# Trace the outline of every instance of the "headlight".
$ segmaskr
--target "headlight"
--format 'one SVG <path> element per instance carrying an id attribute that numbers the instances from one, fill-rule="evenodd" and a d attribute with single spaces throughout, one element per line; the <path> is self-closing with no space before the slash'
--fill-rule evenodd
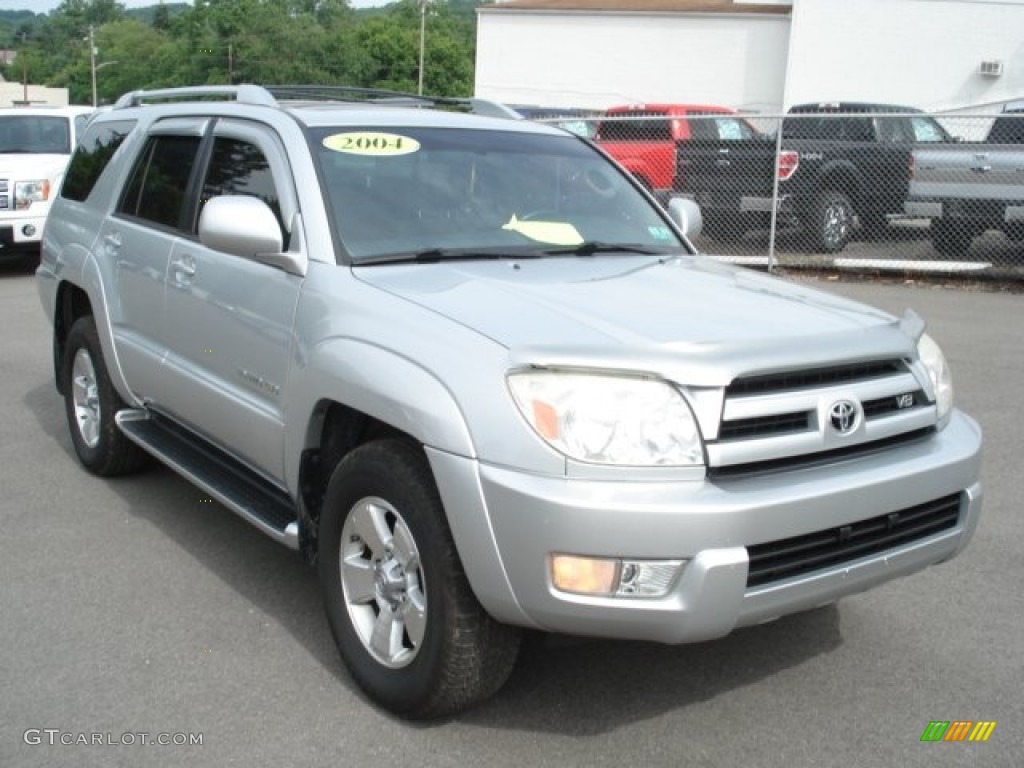
<path id="1" fill-rule="evenodd" d="M 46 179 L 35 180 L 16 182 L 15 187 L 15 208 L 21 210 L 29 208 L 33 202 L 42 202 L 48 200 L 50 191 L 50 182 Z"/>
<path id="2" fill-rule="evenodd" d="M 520 412 L 536 432 L 552 447 L 571 458 L 586 462 L 611 465 L 646 466 L 699 466 L 704 463 L 702 445 L 696 422 L 690 407 L 678 391 L 664 381 L 619 376 L 546 371 L 515 373 L 508 375 L 509 387 Z"/>
<path id="3" fill-rule="evenodd" d="M 934 340 L 928 335 L 924 333 L 917 344 L 918 355 L 930 377 L 936 401 L 938 420 L 943 421 L 952 410 L 954 397 L 951 373 L 945 358 L 941 350 Z"/>

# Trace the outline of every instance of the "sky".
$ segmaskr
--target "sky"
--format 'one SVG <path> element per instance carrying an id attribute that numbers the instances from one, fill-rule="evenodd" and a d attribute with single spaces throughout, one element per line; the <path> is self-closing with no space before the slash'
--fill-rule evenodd
<path id="1" fill-rule="evenodd" d="M 36 13 L 46 13 L 56 8 L 61 4 L 61 0 L 0 0 L 0 10 L 30 10 Z M 158 4 L 160 0 L 119 0 L 127 8 L 139 8 Z M 356 7 L 366 7 L 385 5 L 390 0 L 350 0 L 350 4 Z M 167 2 L 178 2 L 182 0 L 167 0 Z"/>

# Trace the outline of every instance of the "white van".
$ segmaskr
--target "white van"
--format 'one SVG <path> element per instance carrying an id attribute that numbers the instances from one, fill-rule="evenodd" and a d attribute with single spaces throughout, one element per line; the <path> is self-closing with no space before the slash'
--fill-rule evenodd
<path id="1" fill-rule="evenodd" d="M 90 107 L 75 106 L 59 107 L 34 106 L 0 108 L 0 262 L 28 257 L 37 257 L 43 228 L 51 203 L 59 188 L 72 152 L 77 143 L 77 136 L 94 110 Z"/>

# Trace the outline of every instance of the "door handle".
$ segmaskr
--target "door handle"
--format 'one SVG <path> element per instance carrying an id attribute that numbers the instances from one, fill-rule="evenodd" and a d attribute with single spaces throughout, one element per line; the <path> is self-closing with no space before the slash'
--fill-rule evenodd
<path id="1" fill-rule="evenodd" d="M 115 250 L 121 248 L 122 244 L 121 236 L 119 232 L 109 232 L 104 237 L 104 241 L 110 249 Z"/>
<path id="2" fill-rule="evenodd" d="M 986 173 L 992 170 L 992 165 L 980 165 L 978 166 L 972 166 L 971 170 L 978 173 Z"/>
<path id="3" fill-rule="evenodd" d="M 186 258 L 173 261 L 171 266 L 179 281 L 194 277 L 196 273 L 196 269 L 194 261 L 190 258 Z"/>

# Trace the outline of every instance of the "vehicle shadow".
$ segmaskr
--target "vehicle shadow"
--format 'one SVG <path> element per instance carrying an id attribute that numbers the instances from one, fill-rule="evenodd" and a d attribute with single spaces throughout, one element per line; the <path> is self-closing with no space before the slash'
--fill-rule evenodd
<path id="1" fill-rule="evenodd" d="M 723 638 L 698 644 L 671 646 L 650 643 L 569 638 L 528 633 L 514 674 L 498 696 L 460 717 L 460 722 L 491 728 L 546 732 L 579 737 L 610 733 L 633 722 L 656 718 L 712 699 L 730 691 L 744 687 L 836 649 L 842 644 L 838 606 L 834 604 L 766 624 L 738 630 Z"/>
<path id="2" fill-rule="evenodd" d="M 34 416 L 42 430 L 66 458 L 69 474 L 79 473 L 86 482 L 102 482 L 123 500 L 131 515 L 152 525 L 179 545 L 198 565 L 219 579 L 258 611 L 278 621 L 310 655 L 351 691 L 358 690 L 341 663 L 324 615 L 315 570 L 307 565 L 302 557 L 273 541 L 172 471 L 156 463 L 140 473 L 118 478 L 103 479 L 91 477 L 78 464 L 69 436 L 61 398 L 49 383 L 41 384 L 24 395 L 23 404 Z"/>
<path id="3" fill-rule="evenodd" d="M 666 712 L 681 709 L 766 678 L 841 645 L 838 608 L 828 607 L 737 632 L 717 641 L 685 646 L 665 646 L 651 643 L 597 640 L 527 632 L 515 671 L 499 694 L 475 709 L 451 719 L 414 725 L 426 729 L 453 722 L 493 728 L 551 732 L 582 736 L 613 731 L 626 723 L 657 717 Z M 196 563 L 285 629 L 324 670 L 371 707 L 343 666 L 333 642 L 320 599 L 316 573 L 297 554 L 281 547 L 168 469 L 156 465 L 141 474 L 107 480 L 89 478 L 77 464 L 67 431 L 61 399 L 47 382 L 25 393 L 23 403 L 66 458 L 68 474 L 79 472 L 91 482 L 103 482 L 123 500 L 131 515 L 152 525 L 179 545 Z"/>

